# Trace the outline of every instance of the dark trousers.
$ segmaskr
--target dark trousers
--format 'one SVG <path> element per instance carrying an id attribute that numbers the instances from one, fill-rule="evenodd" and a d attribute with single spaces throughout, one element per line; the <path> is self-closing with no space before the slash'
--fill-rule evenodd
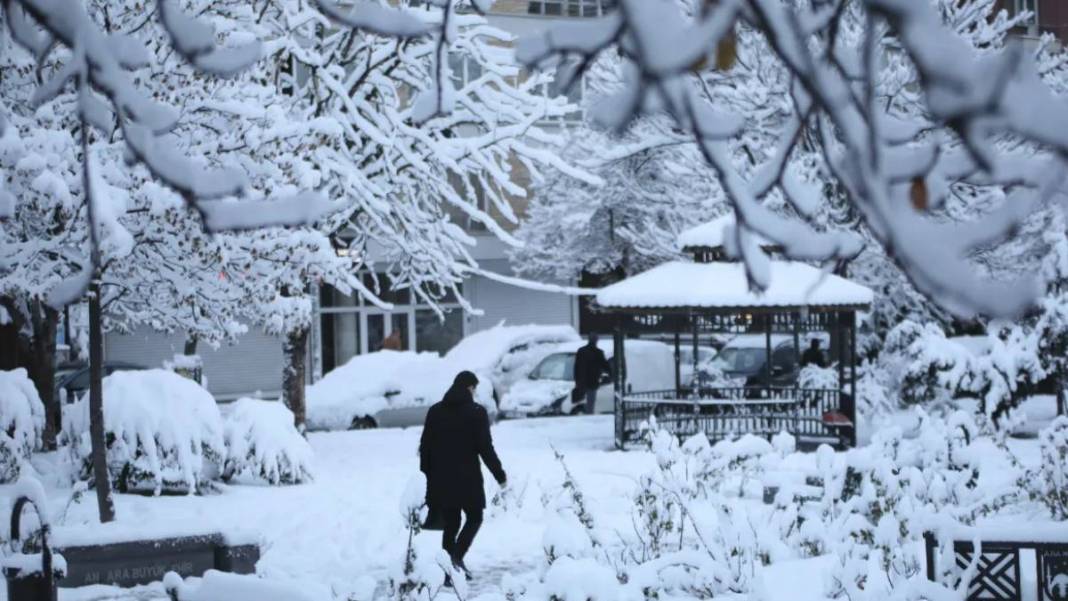
<path id="1" fill-rule="evenodd" d="M 584 390 L 585 401 L 584 412 L 589 415 L 595 414 L 595 407 L 598 390 L 598 387 L 594 386 Z"/>
<path id="2" fill-rule="evenodd" d="M 442 508 L 441 512 L 444 524 L 442 548 L 455 560 L 462 561 L 472 544 L 483 520 L 483 509 L 479 507 L 469 508 Z M 461 511 L 463 512 L 465 520 L 461 531 Z"/>

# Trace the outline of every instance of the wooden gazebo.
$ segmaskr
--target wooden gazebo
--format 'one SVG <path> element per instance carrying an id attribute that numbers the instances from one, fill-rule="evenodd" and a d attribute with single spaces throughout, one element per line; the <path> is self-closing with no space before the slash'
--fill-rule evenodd
<path id="1" fill-rule="evenodd" d="M 769 257 L 770 285 L 764 292 L 752 292 L 742 264 L 728 259 L 723 247 L 724 235 L 735 226 L 730 216 L 685 232 L 678 242 L 694 260 L 669 262 L 602 289 L 597 295 L 594 310 L 602 312 L 614 322 L 615 439 L 620 448 L 641 438 L 643 424 L 653 415 L 660 426 L 682 437 L 703 431 L 712 442 L 749 433 L 769 437 L 783 430 L 794 435 L 803 446 L 826 442 L 841 447 L 856 445 L 856 314 L 869 308 L 874 294 L 868 288 L 806 264 L 776 258 L 777 249 L 769 244 L 760 244 Z M 627 378 L 626 339 L 641 336 L 673 337 L 675 354 L 675 389 L 636 392 Z M 701 376 L 699 340 L 714 335 L 741 335 L 750 343 L 763 339 L 763 366 L 741 379 L 709 381 Z M 798 381 L 802 339 L 815 337 L 828 342 L 829 365 L 837 367 L 837 388 L 801 388 Z M 683 345 L 692 345 L 692 365 L 682 365 Z M 689 381 L 684 381 L 683 372 L 689 372 Z"/>

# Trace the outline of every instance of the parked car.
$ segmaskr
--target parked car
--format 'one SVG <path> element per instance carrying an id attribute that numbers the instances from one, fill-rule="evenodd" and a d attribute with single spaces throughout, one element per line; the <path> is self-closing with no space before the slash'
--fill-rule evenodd
<path id="1" fill-rule="evenodd" d="M 309 429 L 326 430 L 363 429 L 381 427 L 403 427 L 423 425 L 428 408 L 440 400 L 460 370 L 436 353 L 385 350 L 356 356 L 328 373 L 320 380 L 306 389 L 307 421 Z M 479 372 L 480 384 L 476 392 L 476 401 L 486 407 L 492 417 L 496 415 L 496 405 L 493 400 L 490 378 Z"/>
<path id="2" fill-rule="evenodd" d="M 562 343 L 576 343 L 581 340 L 577 332 L 570 325 L 532 325 L 510 326 L 502 322 L 496 326 L 468 336 L 462 340 L 444 356 L 458 371 L 464 369 L 488 375 L 491 381 L 494 400 L 497 404 L 516 381 L 525 377 L 548 355 L 556 351 Z"/>
<path id="3" fill-rule="evenodd" d="M 720 373 L 729 380 L 738 382 L 745 386 L 761 387 L 766 386 L 793 386 L 797 381 L 800 371 L 800 367 L 797 361 L 799 354 L 795 348 L 793 335 L 785 334 L 772 334 L 771 339 L 771 370 L 767 369 L 768 347 L 766 334 L 743 334 L 734 338 L 713 357 L 700 372 L 698 377 L 704 379 L 710 375 Z M 807 346 L 807 342 L 814 337 L 822 341 L 822 350 L 825 362 L 829 336 L 823 333 L 815 334 L 810 333 L 801 337 L 802 345 Z"/>
<path id="4" fill-rule="evenodd" d="M 518 417 L 538 415 L 565 415 L 582 413 L 584 409 L 584 399 L 572 400 L 575 354 L 582 342 L 563 345 L 543 359 L 527 378 L 517 381 L 501 399 L 501 413 L 507 417 Z M 674 349 L 669 345 L 654 341 L 628 340 L 625 346 L 628 388 L 632 393 L 659 390 L 670 390 L 674 388 Z M 614 409 L 614 393 L 611 376 L 604 375 L 598 390 L 594 409 L 596 413 L 611 413 Z M 599 341 L 599 346 L 605 353 L 607 358 L 612 359 L 612 341 Z"/>
<path id="5" fill-rule="evenodd" d="M 56 367 L 55 382 L 55 390 L 56 398 L 65 403 L 73 403 L 88 391 L 90 376 L 88 363 L 83 362 L 61 363 Z M 144 370 L 149 367 L 128 362 L 114 361 L 105 361 L 103 368 L 104 377 L 108 376 L 117 371 Z"/>
<path id="6" fill-rule="evenodd" d="M 692 346 L 687 347 L 680 347 L 680 379 L 683 387 L 690 387 L 693 383 L 695 372 L 694 350 Z M 700 370 L 700 366 L 706 364 L 717 356 L 717 349 L 707 346 L 699 346 L 697 349 L 697 359 L 696 363 L 698 372 Z"/>

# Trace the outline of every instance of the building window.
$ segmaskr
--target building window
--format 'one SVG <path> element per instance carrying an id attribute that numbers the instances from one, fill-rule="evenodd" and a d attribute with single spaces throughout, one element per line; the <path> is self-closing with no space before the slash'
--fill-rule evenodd
<path id="1" fill-rule="evenodd" d="M 440 320 L 437 313 L 407 288 L 393 289 L 386 274 L 365 274 L 364 283 L 383 300 L 393 305 L 392 310 L 386 310 L 366 302 L 357 295 L 345 295 L 328 285 L 323 285 L 320 291 L 319 330 L 322 373 L 325 373 L 345 363 L 355 355 L 387 349 L 405 351 L 409 350 L 445 352 L 462 339 L 464 323 L 462 310 L 454 293 L 448 293 L 437 303 L 445 313 L 444 321 Z"/>
<path id="2" fill-rule="evenodd" d="M 581 122 L 583 117 L 583 105 L 585 94 L 585 80 L 581 79 L 572 85 L 564 92 L 554 79 L 545 86 L 543 93 L 549 98 L 554 98 L 560 96 L 566 96 L 568 103 L 574 105 L 573 110 L 562 117 L 556 119 L 561 119 L 566 122 Z"/>
<path id="3" fill-rule="evenodd" d="M 455 89 L 460 90 L 464 88 L 469 83 L 476 80 L 482 76 L 483 72 L 482 66 L 471 56 L 461 55 L 454 53 L 449 53 L 449 58 L 448 60 L 453 84 Z"/>
<path id="4" fill-rule="evenodd" d="M 1038 0 L 1005 0 L 1004 4 L 1012 17 L 1025 14 L 1029 15 L 1025 17 L 1019 22 L 1020 27 L 1024 28 L 1029 35 L 1038 35 L 1039 12 Z"/>
<path id="5" fill-rule="evenodd" d="M 528 14 L 548 16 L 589 17 L 594 17 L 602 15 L 613 8 L 616 0 L 531 0 L 528 4 Z"/>

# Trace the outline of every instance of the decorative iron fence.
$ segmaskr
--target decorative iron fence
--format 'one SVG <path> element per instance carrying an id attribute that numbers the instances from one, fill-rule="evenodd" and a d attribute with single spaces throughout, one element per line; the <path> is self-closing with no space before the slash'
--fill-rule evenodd
<path id="1" fill-rule="evenodd" d="M 640 440 L 644 424 L 654 416 L 658 425 L 681 438 L 703 432 L 712 443 L 749 434 L 770 438 L 783 430 L 802 440 L 825 441 L 847 447 L 848 430 L 853 425 L 841 423 L 842 393 L 834 389 L 769 388 L 734 387 L 730 388 L 704 388 L 691 395 L 678 395 L 675 390 L 628 393 L 620 400 L 619 444 L 623 445 Z"/>

